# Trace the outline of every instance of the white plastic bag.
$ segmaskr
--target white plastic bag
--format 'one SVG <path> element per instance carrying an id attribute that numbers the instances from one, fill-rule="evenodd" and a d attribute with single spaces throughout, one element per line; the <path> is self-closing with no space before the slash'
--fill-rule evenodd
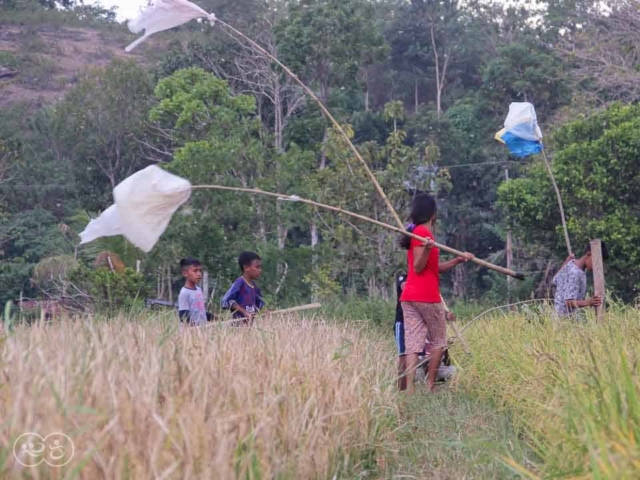
<path id="1" fill-rule="evenodd" d="M 123 235 L 133 244 L 145 252 L 150 252 L 166 229 L 173 215 L 181 205 L 187 201 L 191 194 L 191 184 L 186 180 L 167 172 L 156 166 L 150 166 L 127 178 L 114 189 L 115 204 L 103 212 L 97 219 L 91 220 L 87 227 L 80 235 L 82 244 L 88 243 L 101 237 L 119 235 Z"/>
<path id="2" fill-rule="evenodd" d="M 211 15 L 197 5 L 186 0 L 155 0 L 154 4 L 142 11 L 138 17 L 129 21 L 128 25 L 131 32 L 137 34 L 145 30 L 144 36 L 140 38 L 125 48 L 126 52 L 130 52 L 152 35 L 161 31 L 177 27 L 190 21 L 199 18 L 206 18 L 213 23 L 215 20 L 215 15 Z"/>
<path id="3" fill-rule="evenodd" d="M 534 106 L 530 103 L 526 102 L 520 103 L 511 103 L 508 115 L 505 121 L 505 130 L 515 136 L 528 141 L 538 141 L 542 140 L 542 133 L 538 125 L 536 112 Z"/>
<path id="4" fill-rule="evenodd" d="M 165 230 L 177 209 L 188 200 L 191 194 L 191 184 L 186 180 L 167 172 L 156 166 L 150 166 L 127 178 L 114 189 L 114 197 L 121 228 L 126 238 L 143 251 L 147 252 L 151 250 Z"/>
<path id="5" fill-rule="evenodd" d="M 97 218 L 91 220 L 83 232 L 80 233 L 81 240 L 81 244 L 85 244 L 93 241 L 101 237 L 115 236 L 123 234 L 116 205 L 112 205 Z"/>

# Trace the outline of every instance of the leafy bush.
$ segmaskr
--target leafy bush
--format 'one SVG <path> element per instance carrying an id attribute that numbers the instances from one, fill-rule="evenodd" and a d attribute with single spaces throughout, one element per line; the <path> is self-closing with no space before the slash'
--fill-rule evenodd
<path id="1" fill-rule="evenodd" d="M 114 272 L 103 268 L 93 269 L 82 266 L 71 273 L 69 279 L 76 287 L 90 297 L 90 301 L 97 310 L 114 310 L 143 305 L 147 289 L 144 277 L 128 267 L 122 273 Z"/>

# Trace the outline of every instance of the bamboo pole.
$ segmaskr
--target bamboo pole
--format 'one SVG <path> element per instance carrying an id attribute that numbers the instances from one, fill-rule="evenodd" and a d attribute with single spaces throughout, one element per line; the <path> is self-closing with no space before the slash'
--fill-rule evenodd
<path id="1" fill-rule="evenodd" d="M 274 311 L 272 312 L 267 311 L 265 315 L 282 315 L 300 312 L 303 311 L 316 310 L 322 308 L 322 306 L 319 302 L 292 308 Z"/>
<path id="2" fill-rule="evenodd" d="M 556 194 L 561 216 L 562 225 L 563 227 L 565 240 L 569 256 L 573 254 L 573 253 L 570 241 L 563 204 L 560 191 L 553 173 L 551 165 L 543 147 L 542 152 L 542 156 L 550 177 Z"/>
<path id="3" fill-rule="evenodd" d="M 260 315 L 261 317 L 268 316 L 280 315 L 284 315 L 306 311 L 312 310 L 316 310 L 322 308 L 322 305 L 319 303 L 314 303 L 306 305 L 285 309 L 270 312 L 268 311 L 264 314 Z M 252 319 L 244 317 L 242 318 L 236 318 L 231 320 L 219 322 L 214 322 L 199 328 L 207 328 L 225 326 L 236 326 L 245 322 Z"/>
<path id="4" fill-rule="evenodd" d="M 390 201 L 370 168 L 350 139 L 342 127 L 313 91 L 303 82 L 299 78 L 296 74 L 274 56 L 253 40 L 241 32 L 230 25 L 216 18 L 216 22 L 236 36 L 251 44 L 254 48 L 277 64 L 281 68 L 310 96 L 348 144 L 350 149 L 354 155 L 361 163 L 374 186 L 386 205 L 387 208 L 400 228 L 404 228 L 404 224 L 398 215 Z"/>
<path id="5" fill-rule="evenodd" d="M 270 192 L 258 189 L 222 186 L 218 185 L 201 185 L 192 187 L 194 190 L 199 189 L 210 189 L 246 193 L 273 197 L 279 200 L 303 203 L 355 218 L 401 234 L 405 235 L 423 242 L 428 239 L 419 236 L 407 231 L 403 225 L 399 228 L 340 208 L 324 204 L 292 195 L 288 195 Z M 490 263 L 474 257 L 471 261 L 485 268 L 493 270 L 502 274 L 522 280 L 525 278 L 523 274 Z M 458 257 L 465 257 L 466 253 L 436 242 L 435 246 L 443 251 Z"/>

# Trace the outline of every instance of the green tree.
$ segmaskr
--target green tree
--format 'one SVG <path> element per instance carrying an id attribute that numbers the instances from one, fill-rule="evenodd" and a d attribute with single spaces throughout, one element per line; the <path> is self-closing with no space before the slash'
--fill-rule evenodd
<path id="1" fill-rule="evenodd" d="M 548 111 L 553 111 L 570 101 L 570 96 L 565 80 L 562 63 L 543 47 L 539 45 L 533 39 L 523 38 L 516 42 L 500 47 L 495 58 L 484 65 L 482 78 L 484 85 L 483 94 L 492 101 L 497 112 L 506 112 L 509 102 L 529 102 L 534 104 L 539 112 L 543 115 Z"/>
<path id="2" fill-rule="evenodd" d="M 637 247 L 640 240 L 640 211 L 637 200 L 640 193 L 640 172 L 637 167 L 637 159 L 640 152 L 640 137 L 637 133 L 640 126 L 640 107 L 616 105 L 603 112 L 562 127 L 554 137 L 556 151 L 553 161 L 553 169 L 561 191 L 567 212 L 570 233 L 577 250 L 593 238 L 601 238 L 609 245 L 611 259 L 607 267 L 608 285 L 625 300 L 636 296 L 640 285 L 640 277 L 635 267 L 640 261 L 640 252 Z M 551 185 L 542 163 L 535 163 L 526 176 L 502 185 L 499 190 L 500 207 L 506 211 L 521 235 L 531 241 L 537 241 L 549 246 L 560 258 L 563 246 L 559 215 Z"/>
<path id="3" fill-rule="evenodd" d="M 356 84 L 359 70 L 374 61 L 376 57 L 384 52 L 384 40 L 377 28 L 372 4 L 361 0 L 303 0 L 299 2 L 290 2 L 288 16 L 276 28 L 276 37 L 278 41 L 280 55 L 284 62 L 303 78 L 316 85 L 319 90 L 321 99 L 325 104 L 330 100 L 333 86 L 350 87 Z"/>
<path id="4" fill-rule="evenodd" d="M 95 69 L 87 72 L 78 85 L 67 94 L 62 102 L 52 107 L 40 128 L 50 144 L 55 144 L 56 148 L 53 153 L 60 159 L 68 159 L 74 171 L 79 192 L 87 199 L 99 193 L 93 202 L 83 205 L 87 209 L 96 210 L 103 208 L 110 199 L 101 193 L 110 190 L 125 178 L 154 159 L 149 155 L 148 146 L 151 137 L 147 119 L 151 104 L 153 88 L 149 74 L 134 62 L 116 60 L 103 69 Z"/>
<path id="5" fill-rule="evenodd" d="M 403 102 L 397 101 L 387 103 L 384 107 L 384 116 L 386 120 L 393 120 L 394 132 L 397 132 L 397 121 L 404 119 L 404 107 Z"/>
<path id="6" fill-rule="evenodd" d="M 304 180 L 313 166 L 314 157 L 294 147 L 283 153 L 275 150 L 257 115 L 255 98 L 247 95 L 233 95 L 228 83 L 201 69 L 193 68 L 179 71 L 159 82 L 155 92 L 158 102 L 149 115 L 163 130 L 170 132 L 177 148 L 174 160 L 167 168 L 197 184 L 216 184 L 244 187 L 256 187 L 287 193 L 305 194 Z M 194 194 L 191 207 L 173 223 L 158 252 L 169 251 L 169 255 L 158 254 L 175 262 L 182 253 L 200 255 L 205 263 L 220 278 L 219 283 L 226 284 L 238 274 L 235 259 L 242 249 L 264 249 L 276 263 L 287 259 L 273 254 L 272 244 L 282 251 L 286 245 L 290 230 L 298 225 L 297 221 L 306 221 L 301 210 L 294 206 L 278 205 L 271 200 L 259 197 L 205 190 Z M 277 284 L 276 271 L 268 279 Z M 299 275 L 299 283 L 305 275 Z"/>
<path id="7" fill-rule="evenodd" d="M 57 220 L 52 214 L 39 207 L 30 210 L 24 211 L 17 215 L 0 219 L 0 274 L 0 304 L 10 300 L 16 300 L 22 291 L 26 296 L 32 296 L 38 294 L 30 280 L 33 269 L 42 258 L 73 252 L 72 244 L 61 229 Z"/>

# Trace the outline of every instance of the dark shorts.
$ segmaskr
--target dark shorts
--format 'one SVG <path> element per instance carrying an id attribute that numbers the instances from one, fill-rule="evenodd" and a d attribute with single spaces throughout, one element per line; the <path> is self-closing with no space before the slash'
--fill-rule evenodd
<path id="1" fill-rule="evenodd" d="M 394 330 L 395 332 L 395 338 L 398 354 L 398 356 L 405 356 L 405 340 L 404 323 L 400 322 L 396 322 Z"/>

